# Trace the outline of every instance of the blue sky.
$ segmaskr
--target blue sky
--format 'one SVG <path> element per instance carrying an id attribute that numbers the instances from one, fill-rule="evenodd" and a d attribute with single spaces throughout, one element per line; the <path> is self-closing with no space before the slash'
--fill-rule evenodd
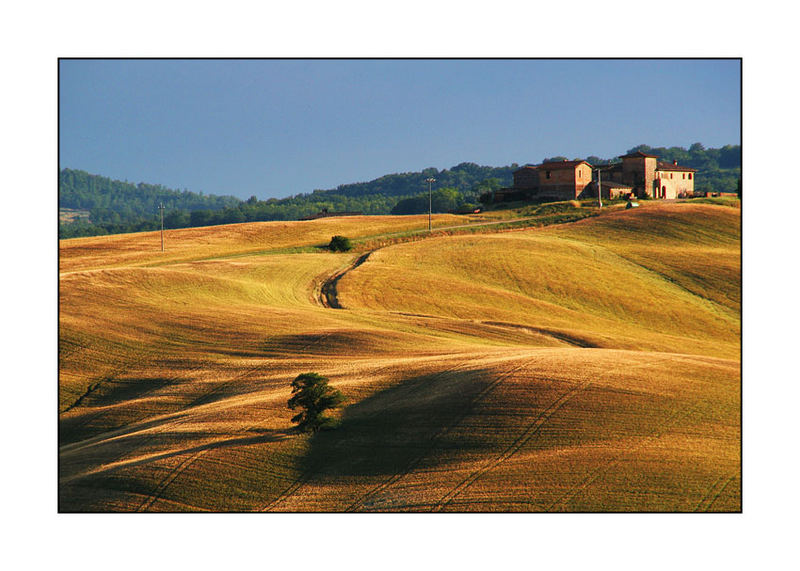
<path id="1" fill-rule="evenodd" d="M 417 171 L 427 167 L 448 168 L 465 161 L 494 166 L 533 163 L 554 155 L 614 157 L 639 144 L 687 147 L 696 141 L 711 147 L 741 143 L 739 60 L 60 60 L 59 131 L 60 165 L 131 182 L 159 183 L 171 188 L 264 199 L 333 188 L 340 184 L 370 180 L 389 173 Z"/>

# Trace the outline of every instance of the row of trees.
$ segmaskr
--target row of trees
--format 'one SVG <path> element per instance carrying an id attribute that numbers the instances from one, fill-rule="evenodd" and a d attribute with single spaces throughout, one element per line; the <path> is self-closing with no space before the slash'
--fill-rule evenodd
<path id="1" fill-rule="evenodd" d="M 158 185 L 135 185 L 65 168 L 60 175 L 60 207 L 89 210 L 89 220 L 61 224 L 59 234 L 61 238 L 154 230 L 161 227 L 156 208 L 161 201 L 165 204 L 164 226 L 169 229 L 247 222 L 282 220 L 295 220 L 322 210 L 360 212 L 370 215 L 389 214 L 402 201 L 415 198 L 427 185 L 426 178 L 433 177 L 437 179 L 436 187 L 451 189 L 457 194 L 449 198 L 439 211 L 446 211 L 469 202 L 476 202 L 481 189 L 487 188 L 487 179 L 495 186 L 510 185 L 515 165 L 507 167 L 483 167 L 473 163 L 463 163 L 450 169 L 438 170 L 432 167 L 419 172 L 387 175 L 369 182 L 343 185 L 331 190 L 318 190 L 281 199 L 259 200 L 255 195 L 244 201 L 231 197 L 219 197 L 170 190 Z M 141 189 L 141 196 L 135 196 L 136 189 Z M 427 211 L 427 193 L 425 207 L 418 212 Z"/>
<path id="2" fill-rule="evenodd" d="M 400 200 L 391 211 L 391 214 L 400 214 L 398 215 L 427 213 L 430 205 L 432 211 L 437 213 L 455 210 L 467 204 L 467 197 L 455 188 L 443 188 L 433 191 L 429 196 L 429 193 L 422 193 L 412 197 Z M 474 197 L 474 192 L 470 191 L 467 195 Z"/>
<path id="3" fill-rule="evenodd" d="M 73 169 L 62 169 L 59 178 L 60 207 L 88 211 L 90 219 L 61 223 L 59 231 L 60 238 L 153 230 L 160 228 L 157 210 L 159 202 L 165 205 L 164 226 L 169 229 L 256 221 L 295 220 L 322 210 L 360 212 L 371 215 L 384 214 L 409 214 L 427 212 L 428 199 L 426 178 L 436 178 L 433 211 L 443 212 L 478 203 L 495 189 L 511 185 L 516 163 L 502 167 L 491 167 L 465 162 L 448 169 L 427 168 L 419 172 L 389 174 L 371 181 L 341 185 L 334 189 L 320 190 L 279 199 L 259 200 L 255 195 L 244 201 L 231 196 L 219 196 L 168 189 L 160 185 L 123 182 Z M 656 155 L 663 161 L 678 160 L 680 164 L 698 169 L 696 191 L 738 192 L 741 178 L 741 147 L 729 145 L 716 149 L 707 149 L 699 142 L 688 148 L 637 146 L 626 152 L 640 151 Z M 595 166 L 618 160 L 589 156 L 584 159 Z M 558 156 L 543 160 L 561 160 L 567 157 Z"/>

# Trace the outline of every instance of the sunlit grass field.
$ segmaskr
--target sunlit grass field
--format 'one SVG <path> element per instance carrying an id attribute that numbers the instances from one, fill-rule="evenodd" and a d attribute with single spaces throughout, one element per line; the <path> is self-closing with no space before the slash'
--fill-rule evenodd
<path id="1" fill-rule="evenodd" d="M 64 511 L 380 511 L 580 511 L 737 511 L 741 510 L 740 268 L 740 209 L 716 204 L 646 202 L 634 210 L 612 208 L 580 221 L 534 228 L 487 227 L 479 233 L 452 231 L 424 239 L 428 216 L 348 217 L 299 222 L 246 224 L 168 231 L 163 253 L 158 232 L 67 240 L 60 243 L 59 380 L 59 510 Z M 293 432 L 287 403 L 292 378 L 308 370 L 322 373 L 347 397 L 339 429 L 308 435 Z M 435 215 L 434 227 L 444 228 L 512 217 L 494 212 L 473 216 Z M 354 238 L 358 251 L 334 254 L 322 248 L 335 233 Z M 341 273 L 335 287 L 340 308 L 325 307 L 322 285 Z"/>

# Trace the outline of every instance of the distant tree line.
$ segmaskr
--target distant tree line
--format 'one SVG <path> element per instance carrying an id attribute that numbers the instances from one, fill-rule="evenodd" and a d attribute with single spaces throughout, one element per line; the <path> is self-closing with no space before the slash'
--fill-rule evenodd
<path id="1" fill-rule="evenodd" d="M 163 202 L 166 212 L 175 211 L 190 212 L 222 209 L 235 206 L 242 201 L 232 196 L 220 196 L 169 189 L 161 185 L 120 181 L 74 169 L 62 169 L 59 174 L 59 208 L 88 211 L 89 221 L 82 220 L 60 225 L 59 233 L 61 238 L 78 236 L 153 230 L 161 226 L 157 207 Z"/>
<path id="2" fill-rule="evenodd" d="M 59 231 L 60 238 L 155 230 L 161 227 L 157 208 L 160 201 L 165 204 L 164 224 L 167 229 L 260 221 L 295 220 L 322 210 L 361 212 L 368 215 L 388 214 L 403 200 L 413 198 L 428 187 L 426 178 L 436 178 L 435 188 L 453 189 L 456 193 L 448 203 L 453 207 L 476 200 L 481 188 L 485 188 L 488 179 L 498 185 L 510 185 L 516 165 L 495 168 L 464 162 L 450 169 L 429 168 L 419 172 L 386 175 L 369 182 L 341 185 L 331 190 L 318 190 L 281 199 L 259 200 L 255 195 L 246 200 L 167 189 L 159 185 L 133 184 L 70 169 L 61 170 L 59 207 L 89 211 L 89 221 L 62 222 Z M 427 212 L 427 197 L 423 211 Z"/>
<path id="3" fill-rule="evenodd" d="M 59 178 L 59 207 L 87 211 L 90 218 L 60 223 L 59 234 L 61 238 L 155 230 L 160 229 L 159 202 L 165 205 L 164 226 L 170 229 L 256 221 L 295 220 L 322 210 L 361 212 L 368 215 L 389 214 L 411 214 L 427 212 L 429 200 L 427 178 L 435 178 L 432 196 L 433 212 L 444 212 L 472 206 L 487 199 L 493 189 L 511 186 L 516 163 L 502 167 L 481 166 L 474 163 L 465 162 L 448 169 L 427 168 L 419 172 L 389 174 L 368 182 L 344 184 L 330 190 L 318 190 L 281 199 L 260 200 L 254 196 L 244 200 L 229 196 L 220 196 L 169 189 L 160 185 L 124 182 L 78 170 L 62 169 Z M 687 148 L 638 146 L 626 152 L 640 151 L 656 155 L 663 161 L 678 160 L 680 164 L 699 169 L 695 188 L 699 191 L 736 192 L 740 189 L 741 171 L 741 147 L 729 145 L 716 149 L 707 149 L 699 142 Z M 617 160 L 590 156 L 583 159 L 594 165 L 608 164 Z M 560 156 L 541 161 L 566 159 Z"/>

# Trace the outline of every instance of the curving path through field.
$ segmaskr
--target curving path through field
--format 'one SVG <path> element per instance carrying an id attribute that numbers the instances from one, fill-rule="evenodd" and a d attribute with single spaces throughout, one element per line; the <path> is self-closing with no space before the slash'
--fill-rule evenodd
<path id="1" fill-rule="evenodd" d="M 349 265 L 345 268 L 333 274 L 323 282 L 320 288 L 320 292 L 318 298 L 319 303 L 324 307 L 334 309 L 345 309 L 339 301 L 338 296 L 337 285 L 340 279 L 349 272 L 366 262 L 370 255 L 378 249 L 374 249 L 358 257 Z"/>

